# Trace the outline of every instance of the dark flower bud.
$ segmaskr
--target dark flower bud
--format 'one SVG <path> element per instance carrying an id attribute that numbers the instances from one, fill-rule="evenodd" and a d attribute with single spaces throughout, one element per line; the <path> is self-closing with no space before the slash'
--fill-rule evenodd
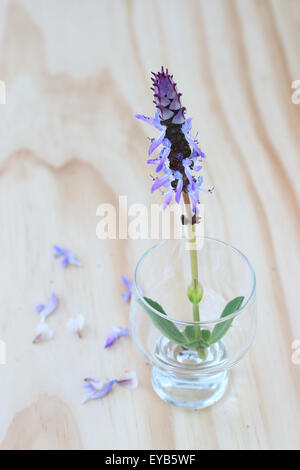
<path id="1" fill-rule="evenodd" d="M 163 123 L 166 125 L 171 124 L 175 124 L 179 125 L 185 123 L 185 108 L 181 104 L 181 94 L 177 92 L 177 87 L 173 79 L 173 76 L 169 75 L 167 68 L 166 72 L 162 66 L 161 72 L 154 74 L 153 72 L 154 78 L 153 79 L 154 102 L 159 112 L 160 119 L 163 121 L 169 121 L 169 123 Z"/>

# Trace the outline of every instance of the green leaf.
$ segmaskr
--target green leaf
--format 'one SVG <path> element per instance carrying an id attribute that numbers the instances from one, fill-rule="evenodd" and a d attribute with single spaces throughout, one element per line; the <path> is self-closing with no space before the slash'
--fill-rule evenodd
<path id="1" fill-rule="evenodd" d="M 192 343 L 196 341 L 196 331 L 193 325 L 190 325 L 185 328 L 184 333 L 188 341 L 188 342 Z"/>
<path id="2" fill-rule="evenodd" d="M 209 339 L 209 344 L 212 344 L 218 341 L 226 334 L 232 323 L 234 319 L 230 319 L 230 320 L 225 321 L 216 325 Z M 240 308 L 244 300 L 244 297 L 240 296 L 241 297 L 237 297 L 228 303 L 224 309 L 221 318 L 223 318 L 230 315 L 236 311 Z"/>
<path id="3" fill-rule="evenodd" d="M 202 330 L 202 337 L 205 342 L 209 344 L 210 340 L 211 332 L 208 330 Z"/>
<path id="4" fill-rule="evenodd" d="M 211 345 L 200 338 L 192 342 L 186 342 L 183 346 L 187 348 L 188 349 L 198 350 L 200 348 L 207 348 Z"/>
<path id="5" fill-rule="evenodd" d="M 208 330 L 202 330 L 201 333 L 201 338 L 197 338 L 197 331 L 194 325 L 190 325 L 185 328 L 185 329 L 184 333 L 188 341 L 185 346 L 189 349 L 194 349 L 205 348 L 209 347 L 209 344 L 208 339 L 210 336 L 210 331 Z"/>
<path id="6" fill-rule="evenodd" d="M 183 335 L 178 329 L 172 322 L 157 315 L 140 300 L 139 301 L 140 304 L 150 317 L 153 323 L 163 334 L 163 335 L 167 337 L 173 341 L 180 344 L 186 344 L 186 339 Z M 161 305 L 151 299 L 147 297 L 144 297 L 144 301 L 149 304 L 149 306 L 166 316 L 168 316 L 164 310 Z"/>

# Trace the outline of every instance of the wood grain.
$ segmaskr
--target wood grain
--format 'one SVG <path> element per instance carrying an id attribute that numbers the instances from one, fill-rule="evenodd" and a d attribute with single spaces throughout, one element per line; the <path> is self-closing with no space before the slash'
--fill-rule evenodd
<path id="1" fill-rule="evenodd" d="M 299 46 L 300 42 L 300 0 L 150 0 L 17 0 L 0 0 L 0 79 L 5 81 L 7 90 L 6 105 L 0 105 L 0 158 L 1 270 L 0 337 L 7 346 L 7 365 L 0 365 L 1 399 L 0 449 L 278 449 L 300 448 L 300 366 L 292 363 L 292 342 L 300 337 L 299 255 L 300 251 L 299 184 L 300 106 L 292 103 L 292 82 L 300 78 Z M 129 340 L 118 344 L 110 351 L 103 351 L 104 340 L 112 325 L 127 325 L 129 310 L 121 299 L 122 288 L 119 279 L 122 272 L 132 277 L 135 265 L 144 249 L 145 242 L 126 240 L 99 241 L 96 236 L 96 209 L 103 201 L 117 205 L 119 195 L 127 195 L 130 203 L 151 204 L 150 181 L 145 163 L 147 130 L 133 119 L 135 113 L 153 114 L 149 75 L 151 70 L 158 70 L 163 63 L 170 68 L 182 90 L 184 102 L 199 132 L 199 139 L 208 156 L 204 174 L 208 183 L 216 186 L 215 195 L 206 202 L 207 234 L 236 245 L 250 257 L 257 271 L 259 323 L 256 341 L 249 354 L 233 372 L 230 388 L 223 400 L 212 408 L 199 412 L 188 412 L 170 407 L 155 396 L 150 383 L 150 367 Z M 142 384 L 135 392 L 117 390 L 103 400 L 80 407 L 82 379 L 87 376 L 113 377 L 127 368 L 135 368 Z M 54 288 L 61 300 L 59 310 L 48 322 L 55 331 L 54 341 L 38 346 L 31 345 L 37 319 L 32 308 L 36 303 L 45 300 Z M 84 263 L 84 268 L 63 271 L 52 257 L 51 247 L 54 242 L 73 248 Z M 68 318 L 79 313 L 87 318 L 87 328 L 82 342 L 68 333 L 65 326 Z"/>

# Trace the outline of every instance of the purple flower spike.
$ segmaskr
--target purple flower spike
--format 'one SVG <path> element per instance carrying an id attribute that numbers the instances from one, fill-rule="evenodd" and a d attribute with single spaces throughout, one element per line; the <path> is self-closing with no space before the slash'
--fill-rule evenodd
<path id="1" fill-rule="evenodd" d="M 65 269 L 69 265 L 82 266 L 82 264 L 76 259 L 75 254 L 71 251 L 61 247 L 55 245 L 53 246 L 54 252 L 54 256 L 58 258 L 59 257 L 63 256 L 63 261 L 62 259 L 61 266 Z"/>
<path id="2" fill-rule="evenodd" d="M 35 307 L 35 311 L 38 313 L 40 313 L 41 321 L 45 321 L 48 316 L 55 311 L 58 305 L 58 300 L 55 293 L 53 291 L 50 298 L 50 301 L 48 306 L 47 306 L 43 304 L 39 304 Z"/>
<path id="3" fill-rule="evenodd" d="M 109 348 L 110 347 L 119 339 L 124 336 L 128 336 L 129 334 L 129 329 L 127 328 L 123 328 L 113 327 L 113 330 L 111 334 L 107 337 L 105 345 L 105 348 Z"/>
<path id="4" fill-rule="evenodd" d="M 133 287 L 133 283 L 127 279 L 123 274 L 121 277 L 121 279 L 123 283 L 127 288 L 128 289 L 123 295 L 123 299 L 126 303 L 127 302 L 131 299 Z"/>
<path id="5" fill-rule="evenodd" d="M 153 82 L 154 102 L 158 111 L 157 112 L 155 118 L 152 118 L 140 115 L 136 115 L 137 118 L 153 126 L 160 131 L 159 136 L 151 141 L 149 152 L 150 156 L 162 143 L 163 147 L 159 153 L 159 157 L 148 160 L 148 164 L 157 164 L 156 172 L 164 171 L 164 175 L 155 179 L 150 192 L 160 189 L 164 196 L 164 209 L 173 201 L 173 191 L 175 194 L 175 203 L 180 204 L 182 193 L 189 194 L 194 214 L 198 214 L 199 191 L 212 193 L 199 187 L 198 173 L 202 168 L 201 162 L 206 157 L 200 148 L 197 141 L 197 134 L 194 139 L 190 134 L 192 127 L 192 119 L 185 117 L 186 110 L 181 103 L 181 94 L 177 90 L 177 86 L 169 72 L 162 67 L 161 71 L 153 74 Z M 166 188 L 165 192 L 162 188 Z"/>

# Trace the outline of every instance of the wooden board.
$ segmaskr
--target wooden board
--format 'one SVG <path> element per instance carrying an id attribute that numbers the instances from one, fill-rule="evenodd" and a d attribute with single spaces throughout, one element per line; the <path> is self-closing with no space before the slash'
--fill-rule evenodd
<path id="1" fill-rule="evenodd" d="M 292 82 L 300 79 L 300 0 L 163 0 L 17 0 L 0 0 L 0 79 L 6 82 L 6 105 L 0 105 L 0 160 L 1 268 L 0 339 L 6 342 L 7 364 L 0 366 L 1 402 L 0 449 L 284 449 L 300 447 L 300 366 L 292 362 L 292 342 L 300 338 L 299 266 L 300 234 L 299 208 L 300 188 L 299 182 L 300 106 L 292 102 Z M 250 257 L 257 271 L 259 324 L 256 341 L 246 359 L 233 371 L 230 388 L 224 399 L 211 409 L 193 413 L 173 408 L 159 399 L 151 389 L 150 367 L 128 338 L 109 351 L 102 350 L 106 335 L 114 324 L 125 326 L 128 322 L 129 307 L 122 301 L 121 273 L 132 276 L 135 265 L 144 248 L 144 242 L 128 240 L 99 241 L 96 236 L 97 206 L 106 202 L 118 205 L 118 195 L 127 195 L 129 203 L 139 202 L 148 205 L 153 199 L 149 192 L 151 182 L 146 164 L 147 128 L 133 118 L 134 113 L 153 114 L 149 72 L 158 70 L 163 63 L 172 71 L 183 94 L 183 99 L 208 157 L 205 169 L 206 182 L 217 187 L 215 193 L 206 203 L 206 233 L 236 245 Z M 113 377 L 132 367 L 139 375 L 140 387 L 132 392 L 119 389 L 104 399 L 84 407 L 80 406 L 82 379 L 87 376 Z M 48 323 L 55 331 L 55 338 L 46 344 L 34 347 L 32 340 L 37 320 L 33 305 L 48 298 L 53 289 L 60 298 L 60 308 Z M 84 264 L 83 268 L 63 271 L 53 258 L 51 248 L 54 243 L 64 245 L 75 251 Z M 66 319 L 80 313 L 87 318 L 87 329 L 81 342 L 66 330 Z"/>

